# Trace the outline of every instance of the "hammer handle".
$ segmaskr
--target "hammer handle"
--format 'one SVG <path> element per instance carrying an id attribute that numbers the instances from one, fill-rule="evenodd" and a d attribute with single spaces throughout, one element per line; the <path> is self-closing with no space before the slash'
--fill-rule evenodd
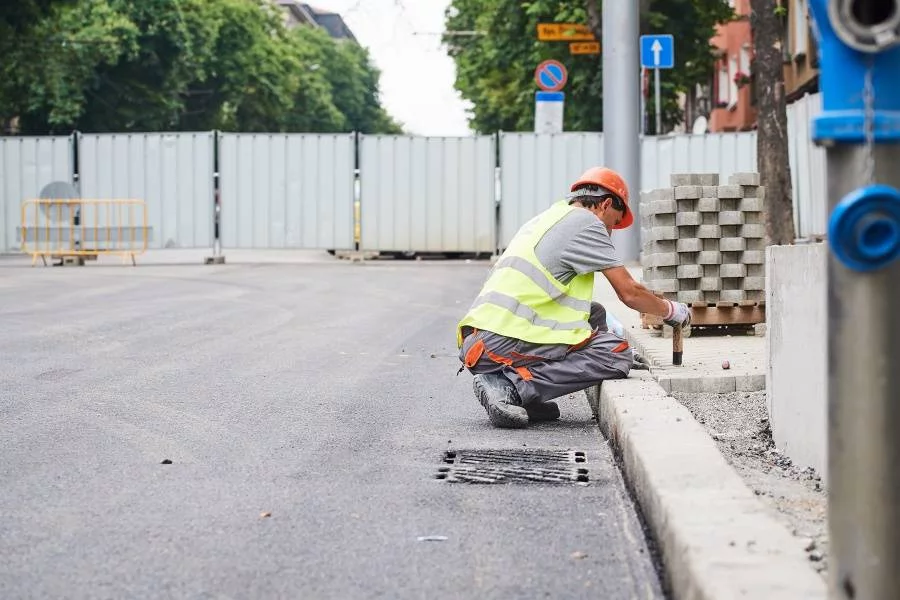
<path id="1" fill-rule="evenodd" d="M 683 332 L 682 327 L 678 326 L 679 327 L 673 327 L 673 352 L 672 359 L 673 365 L 678 366 L 682 365 L 683 349 Z"/>

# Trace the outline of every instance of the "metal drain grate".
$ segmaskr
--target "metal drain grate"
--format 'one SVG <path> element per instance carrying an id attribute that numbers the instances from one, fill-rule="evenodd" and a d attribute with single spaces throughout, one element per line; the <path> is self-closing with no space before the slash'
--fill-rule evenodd
<path id="1" fill-rule="evenodd" d="M 443 461 L 447 466 L 440 467 L 435 477 L 452 483 L 585 483 L 589 481 L 589 470 L 580 465 L 586 461 L 584 452 L 575 451 L 528 449 L 517 449 L 491 450 L 466 450 L 446 451 L 443 456 Z"/>

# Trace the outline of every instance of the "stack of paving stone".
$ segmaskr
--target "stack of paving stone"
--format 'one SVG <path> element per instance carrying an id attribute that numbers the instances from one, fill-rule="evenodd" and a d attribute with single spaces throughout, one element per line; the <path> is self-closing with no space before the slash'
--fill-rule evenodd
<path id="1" fill-rule="evenodd" d="M 641 212 L 642 246 L 642 264 L 645 284 L 654 292 L 669 299 L 696 305 L 752 304 L 764 302 L 765 286 L 765 231 L 763 219 L 764 187 L 760 186 L 758 173 L 738 173 L 731 176 L 727 185 L 720 185 L 717 174 L 677 174 L 671 176 L 671 187 L 642 194 Z"/>

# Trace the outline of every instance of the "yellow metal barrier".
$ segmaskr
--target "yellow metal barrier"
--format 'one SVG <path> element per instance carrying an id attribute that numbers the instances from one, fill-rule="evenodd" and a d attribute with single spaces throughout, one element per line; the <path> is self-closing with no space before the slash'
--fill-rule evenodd
<path id="1" fill-rule="evenodd" d="M 32 255 L 32 266 L 40 256 L 46 266 L 48 256 L 65 261 L 66 257 L 75 257 L 81 265 L 86 260 L 95 260 L 100 255 L 122 254 L 124 261 L 130 256 L 133 265 L 135 255 L 146 252 L 148 241 L 147 209 L 144 200 L 127 199 L 33 199 L 22 203 L 22 221 L 20 231 L 21 248 L 24 253 Z"/>

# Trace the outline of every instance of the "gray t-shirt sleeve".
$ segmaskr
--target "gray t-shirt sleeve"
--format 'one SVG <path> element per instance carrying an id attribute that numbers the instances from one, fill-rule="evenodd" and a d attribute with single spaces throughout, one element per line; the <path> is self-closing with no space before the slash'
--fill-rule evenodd
<path id="1" fill-rule="evenodd" d="M 575 234 L 565 246 L 560 256 L 560 261 L 563 267 L 570 269 L 579 275 L 603 270 L 624 265 L 618 257 L 610 236 L 603 222 L 598 219 L 594 218 Z"/>

